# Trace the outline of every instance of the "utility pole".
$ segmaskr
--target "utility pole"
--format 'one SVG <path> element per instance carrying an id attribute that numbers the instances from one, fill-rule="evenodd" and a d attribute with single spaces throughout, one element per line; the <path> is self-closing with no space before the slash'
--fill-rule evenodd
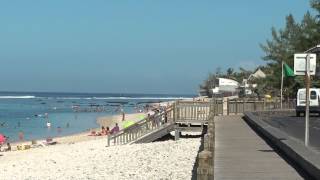
<path id="1" fill-rule="evenodd" d="M 281 95 L 280 101 L 281 109 L 283 108 L 283 101 L 282 103 L 283 99 L 283 84 L 284 74 L 283 70 L 285 70 L 283 68 L 284 64 L 282 60 L 281 62 L 282 69 L 281 73 L 282 71 L 281 84 L 281 93 L 280 91 Z"/>
<path id="2" fill-rule="evenodd" d="M 309 91 L 310 87 L 310 56 L 311 55 L 307 54 L 306 59 L 306 69 L 305 73 L 306 77 L 306 101 L 305 118 L 305 146 L 309 146 L 309 111 L 310 101 L 309 103 L 310 89 Z"/>

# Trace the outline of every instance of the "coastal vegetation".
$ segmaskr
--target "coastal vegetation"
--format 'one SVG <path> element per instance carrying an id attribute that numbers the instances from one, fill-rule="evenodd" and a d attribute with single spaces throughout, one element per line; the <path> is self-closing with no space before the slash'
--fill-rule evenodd
<path id="1" fill-rule="evenodd" d="M 297 21 L 291 13 L 285 17 L 285 27 L 278 29 L 274 27 L 271 28 L 271 38 L 266 40 L 267 41 L 259 45 L 264 53 L 263 59 L 266 63 L 265 65 L 258 67 L 254 70 L 248 70 L 241 68 L 237 71 L 229 67 L 224 73 L 219 67 L 214 73 L 209 74 L 207 79 L 200 85 L 200 89 L 208 91 L 215 86 L 215 79 L 219 77 L 234 79 L 241 83 L 243 79 L 248 77 L 251 73 L 260 68 L 267 76 L 263 79 L 254 79 L 252 83 L 258 84 L 256 88 L 252 89 L 255 93 L 260 95 L 265 94 L 270 94 L 274 96 L 279 96 L 280 94 L 282 66 L 282 62 L 286 63 L 293 69 L 293 61 L 295 53 L 302 53 L 320 43 L 320 0 L 311 0 L 310 3 L 311 11 L 307 11 L 304 15 L 301 21 Z M 288 77 L 284 78 L 284 87 L 283 95 L 287 98 L 294 98 L 298 88 L 304 87 L 304 77 L 297 76 L 295 77 Z M 312 78 L 312 87 L 320 87 L 320 80 L 319 75 Z M 318 63 L 317 67 L 319 67 Z"/>

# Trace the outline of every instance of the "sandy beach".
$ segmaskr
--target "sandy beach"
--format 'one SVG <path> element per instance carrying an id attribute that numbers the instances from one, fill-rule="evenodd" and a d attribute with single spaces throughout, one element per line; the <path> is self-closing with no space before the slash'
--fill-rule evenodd
<path id="1" fill-rule="evenodd" d="M 136 180 L 144 179 L 148 180 L 159 179 L 191 179 L 192 171 L 196 158 L 200 144 L 200 139 L 182 139 L 178 141 L 168 141 L 149 143 L 106 147 L 107 143 L 107 136 L 89 136 L 90 131 L 82 133 L 53 139 L 59 143 L 51 146 L 33 148 L 26 150 L 20 151 L 0 152 L 0 168 L 1 180 L 49 179 L 108 179 L 112 180 L 117 179 L 138 179 Z M 100 126 L 108 126 L 112 128 L 116 122 L 122 128 L 123 121 L 121 115 L 103 117 L 96 119 Z M 146 115 L 144 113 L 126 114 L 126 120 L 139 121 Z M 30 144 L 30 142 L 26 142 L 22 144 Z"/>
<path id="2" fill-rule="evenodd" d="M 157 179 L 182 179 L 180 180 L 190 179 L 192 170 L 197 154 L 198 149 L 200 145 L 200 139 L 182 139 L 178 141 L 173 141 L 157 142 L 146 144 L 139 144 L 118 146 L 106 147 L 106 138 L 102 139 L 97 139 L 89 141 L 84 141 L 72 144 L 60 144 L 48 147 L 31 149 L 24 151 L 15 151 L 4 153 L 0 158 L 0 169 L 1 179 L 6 180 L 44 179 L 108 179 L 112 180 L 119 179 L 144 179 L 148 180 Z"/>

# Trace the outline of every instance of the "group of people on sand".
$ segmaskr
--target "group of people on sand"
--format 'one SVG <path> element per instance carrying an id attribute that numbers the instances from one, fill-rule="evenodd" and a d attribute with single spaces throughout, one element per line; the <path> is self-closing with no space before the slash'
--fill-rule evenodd
<path id="1" fill-rule="evenodd" d="M 116 123 L 114 127 L 110 130 L 110 128 L 108 127 L 105 128 L 104 126 L 101 127 L 101 131 L 100 132 L 92 131 L 91 130 L 91 135 L 94 136 L 105 136 L 115 134 L 119 132 L 120 130 L 120 126 L 119 128 L 118 123 Z"/>
<path id="2" fill-rule="evenodd" d="M 6 143 L 7 147 L 3 149 L 2 148 L 3 144 L 0 144 L 0 152 L 5 151 L 6 152 L 7 151 L 11 151 L 11 144 L 8 142 Z"/>
<path id="3" fill-rule="evenodd" d="M 8 139 L 9 137 L 2 135 L 4 139 L 2 140 L 4 141 L 0 142 L 0 152 L 3 151 L 11 151 L 11 145 L 8 141 Z M 7 148 L 2 149 L 2 147 L 5 143 L 7 146 Z"/>

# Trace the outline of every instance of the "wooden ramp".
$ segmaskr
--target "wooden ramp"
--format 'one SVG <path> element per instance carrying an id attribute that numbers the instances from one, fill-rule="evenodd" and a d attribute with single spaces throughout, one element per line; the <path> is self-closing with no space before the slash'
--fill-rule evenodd
<path id="1" fill-rule="evenodd" d="M 131 142 L 132 143 L 149 143 L 161 138 L 166 135 L 168 134 L 175 129 L 175 124 L 173 123 L 168 123 L 161 126 L 161 127 L 147 134 L 146 134 L 140 138 L 136 140 Z"/>
<path id="2" fill-rule="evenodd" d="M 146 143 L 154 141 L 168 134 L 172 131 L 175 131 L 175 139 L 179 139 L 179 135 L 181 131 L 194 132 L 202 132 L 204 125 L 208 123 L 208 117 L 211 110 L 214 109 L 212 102 L 177 101 L 171 106 L 167 107 L 165 111 L 153 115 L 145 118 L 135 123 L 129 127 L 123 129 L 115 134 L 109 135 L 108 138 L 108 146 L 115 145 L 129 144 L 136 143 Z"/>
<path id="3" fill-rule="evenodd" d="M 271 147 L 248 126 L 241 116 L 217 116 L 215 120 L 216 135 L 215 148 L 214 173 L 215 179 L 222 180 L 258 180 L 262 179 L 286 180 L 290 180 L 303 179 L 295 169 L 278 155 Z"/>

